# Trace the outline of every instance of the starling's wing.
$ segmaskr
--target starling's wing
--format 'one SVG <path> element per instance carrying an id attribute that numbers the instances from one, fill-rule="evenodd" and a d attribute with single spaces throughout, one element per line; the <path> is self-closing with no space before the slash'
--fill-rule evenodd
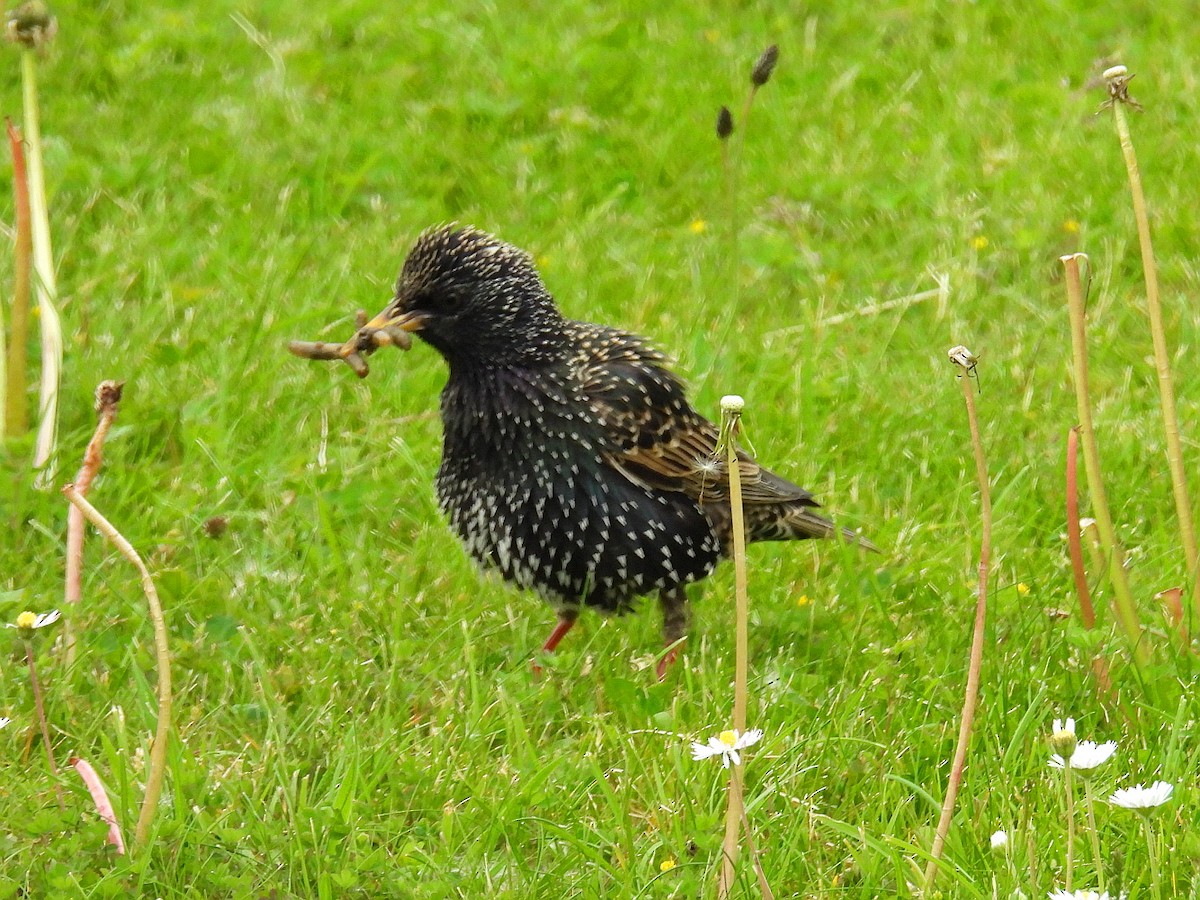
<path id="1" fill-rule="evenodd" d="M 635 482 L 654 489 L 683 492 L 697 501 L 721 500 L 728 496 L 728 464 L 717 455 L 718 428 L 690 407 L 680 380 L 665 368 L 666 358 L 629 333 L 592 326 L 581 326 L 590 330 L 581 339 L 582 351 L 577 359 L 583 395 L 604 435 L 606 462 Z M 816 506 L 810 492 L 760 467 L 746 454 L 738 454 L 744 503 L 749 504 L 792 502 Z"/>

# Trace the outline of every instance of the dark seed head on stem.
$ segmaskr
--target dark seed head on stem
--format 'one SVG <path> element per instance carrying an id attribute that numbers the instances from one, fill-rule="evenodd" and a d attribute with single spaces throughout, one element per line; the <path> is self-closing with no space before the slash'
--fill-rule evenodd
<path id="1" fill-rule="evenodd" d="M 716 132 L 718 137 L 722 140 L 726 139 L 734 132 L 734 124 L 732 115 L 728 107 L 722 106 L 719 111 L 716 124 Z"/>
<path id="2" fill-rule="evenodd" d="M 756 87 L 761 87 L 768 82 L 777 64 L 779 56 L 779 47 L 773 43 L 760 55 L 753 68 L 751 76 L 752 83 Z"/>
<path id="3" fill-rule="evenodd" d="M 116 406 L 121 401 L 124 381 L 107 380 L 100 383 L 95 390 L 95 397 L 94 408 L 97 413 L 103 413 L 108 409 Z"/>

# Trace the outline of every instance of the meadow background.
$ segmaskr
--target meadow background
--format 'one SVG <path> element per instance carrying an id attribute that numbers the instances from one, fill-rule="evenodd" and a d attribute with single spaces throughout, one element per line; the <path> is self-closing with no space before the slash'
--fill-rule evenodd
<path id="1" fill-rule="evenodd" d="M 125 379 L 126 395 L 92 499 L 147 557 L 168 611 L 178 701 L 167 788 L 148 852 L 114 858 L 84 788 L 66 771 L 66 812 L 54 800 L 16 641 L 2 649 L 0 755 L 0 897 L 689 897 L 711 893 L 725 806 L 721 767 L 691 761 L 688 744 L 729 726 L 733 661 L 731 568 L 693 591 L 697 616 L 684 661 L 662 686 L 653 679 L 657 610 L 615 621 L 586 616 L 538 682 L 528 667 L 554 616 L 539 600 L 479 575 L 441 521 L 433 498 L 444 365 L 428 347 L 374 357 L 370 378 L 286 355 L 286 339 L 346 338 L 354 308 L 381 309 L 408 246 L 425 226 L 453 219 L 479 225 L 530 251 L 568 316 L 630 327 L 674 353 L 699 409 L 715 414 L 721 394 L 745 395 L 747 429 L 762 462 L 816 492 L 832 513 L 885 548 L 878 559 L 824 544 L 752 547 L 750 723 L 766 732 L 745 769 L 751 817 L 778 897 L 907 897 L 931 839 L 957 730 L 974 602 L 980 516 L 961 393 L 945 351 L 962 342 L 981 355 L 979 409 L 994 488 L 996 561 L 979 718 L 940 886 L 947 897 L 1040 896 L 1063 883 L 1062 783 L 1047 767 L 1049 720 L 1073 714 L 1082 736 L 1121 744 L 1098 789 L 1164 778 L 1177 790 L 1160 817 L 1167 896 L 1200 896 L 1195 656 L 1159 639 L 1155 663 L 1136 678 L 1100 588 L 1101 632 L 1083 634 L 1071 590 L 1063 509 L 1064 435 L 1075 422 L 1060 254 L 1089 252 L 1093 389 L 1109 492 L 1146 624 L 1164 631 L 1154 593 L 1182 582 L 1128 185 L 1097 75 L 1115 60 L 1135 71 L 1132 127 L 1149 199 L 1190 472 L 1200 459 L 1196 226 L 1199 20 L 1191 3 L 437 3 L 56 3 L 61 31 L 40 69 L 50 208 L 67 345 L 60 435 L 62 482 L 72 475 L 94 424 L 91 391 L 102 378 Z M 136 574 L 96 536 L 89 537 L 78 663 L 68 669 L 48 638 L 38 655 L 59 757 L 86 756 L 106 779 L 129 835 L 141 797 L 142 757 L 154 723 L 153 648 Z M 61 605 L 66 501 L 32 486 L 27 438 L 0 448 L 0 619 Z M 741 107 L 753 58 L 774 41 L 783 58 L 753 110 L 743 161 L 741 300 L 730 305 L 715 110 Z M 1101 804 L 1097 817 L 1110 887 L 1149 897 L 1146 852 L 1134 814 Z M 1096 645 L 1110 655 L 1124 713 L 1097 698 L 1087 664 Z M 14 50 L 0 69 L 0 107 L 20 120 L 20 67 Z M 942 296 L 860 316 L 869 306 L 939 288 Z M 1096 884 L 1086 843 L 1079 844 L 1076 885 Z M 988 846 L 997 828 L 1011 836 L 1006 855 Z M 12 223 L 11 192 L 3 191 L 0 220 Z M 737 896 L 758 896 L 748 869 Z"/>

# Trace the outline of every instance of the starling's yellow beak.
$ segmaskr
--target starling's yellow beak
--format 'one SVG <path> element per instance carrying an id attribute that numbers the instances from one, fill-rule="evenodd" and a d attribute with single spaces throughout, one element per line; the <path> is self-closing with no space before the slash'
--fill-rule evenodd
<path id="1" fill-rule="evenodd" d="M 385 310 L 369 321 L 366 326 L 368 329 L 379 330 L 390 328 L 398 328 L 407 332 L 415 332 L 420 331 L 428 317 L 427 314 L 419 312 L 411 312 L 394 315 L 389 315 L 389 311 Z"/>

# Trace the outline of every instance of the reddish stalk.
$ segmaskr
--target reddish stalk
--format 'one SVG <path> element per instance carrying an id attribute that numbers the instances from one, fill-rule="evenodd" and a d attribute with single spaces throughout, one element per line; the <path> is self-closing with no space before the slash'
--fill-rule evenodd
<path id="1" fill-rule="evenodd" d="M 1078 485 L 1078 445 L 1079 427 L 1074 427 L 1068 431 L 1066 470 L 1066 510 L 1069 552 L 1072 566 L 1072 571 L 1083 623 L 1088 630 L 1095 627 L 1095 613 L 1087 581 L 1087 571 L 1084 563 L 1081 520 L 1079 514 Z M 1111 695 L 1112 687 L 1106 660 L 1097 655 L 1090 663 L 1101 694 Z"/>
<path id="2" fill-rule="evenodd" d="M 124 383 L 108 380 L 97 386 L 95 393 L 95 409 L 99 416 L 97 427 L 85 451 L 83 462 L 74 483 L 80 495 L 85 497 L 102 463 L 103 443 L 116 417 Z M 68 513 L 65 588 L 65 601 L 78 605 L 82 595 L 81 591 L 85 519 L 83 513 L 76 505 L 70 505 Z M 71 616 L 67 616 L 63 634 L 66 663 L 70 665 L 74 662 L 76 651 L 76 637 Z"/>
<path id="3" fill-rule="evenodd" d="M 9 118 L 6 122 L 13 163 L 13 184 L 15 213 L 14 276 L 14 291 L 11 312 L 10 339 L 6 364 L 6 386 L 5 425 L 7 434 L 15 436 L 28 431 L 28 408 L 27 385 L 29 314 L 30 309 L 32 236 L 30 202 L 23 142 L 19 131 Z"/>

